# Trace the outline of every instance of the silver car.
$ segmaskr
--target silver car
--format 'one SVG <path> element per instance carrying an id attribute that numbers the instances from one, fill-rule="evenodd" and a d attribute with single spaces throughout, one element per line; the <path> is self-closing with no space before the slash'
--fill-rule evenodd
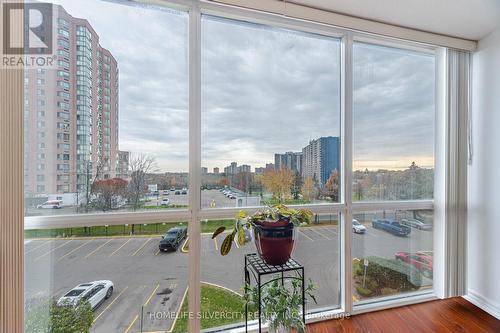
<path id="1" fill-rule="evenodd" d="M 424 223 L 424 222 L 417 219 L 402 219 L 401 222 L 402 225 L 405 225 L 409 227 L 415 228 L 419 230 L 432 230 L 433 227 L 432 224 Z"/>

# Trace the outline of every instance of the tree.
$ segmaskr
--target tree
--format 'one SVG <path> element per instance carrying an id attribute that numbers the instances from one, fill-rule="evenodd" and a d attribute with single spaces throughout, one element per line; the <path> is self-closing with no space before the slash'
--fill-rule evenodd
<path id="1" fill-rule="evenodd" d="M 57 306 L 55 299 L 31 299 L 26 302 L 25 307 L 25 320 L 24 322 L 25 332 L 36 333 L 44 333 L 48 332 L 55 333 L 71 333 L 75 332 L 84 333 L 89 333 L 93 323 L 94 315 L 89 301 L 82 301 L 74 306 Z"/>
<path id="2" fill-rule="evenodd" d="M 334 169 L 331 173 L 324 187 L 323 191 L 323 195 L 324 195 L 331 198 L 333 202 L 338 202 L 339 196 L 339 174 L 337 169 Z"/>
<path id="3" fill-rule="evenodd" d="M 110 179 L 99 180 L 95 181 L 92 186 L 92 192 L 96 194 L 96 197 L 94 201 L 95 206 L 99 209 L 105 211 L 113 209 L 113 200 L 118 198 L 125 194 L 128 183 L 127 181 L 120 178 L 114 178 Z"/>
<path id="4" fill-rule="evenodd" d="M 229 181 L 227 177 L 223 177 L 218 181 L 218 185 L 221 186 L 227 186 L 229 185 Z"/>
<path id="5" fill-rule="evenodd" d="M 89 207 L 91 202 L 92 194 L 92 186 L 101 176 L 103 164 L 100 159 L 95 167 L 95 174 L 93 169 L 93 165 L 91 161 L 87 160 L 83 166 L 83 170 L 77 174 L 77 180 L 79 177 L 83 178 L 84 182 L 79 184 L 84 185 L 76 191 L 77 197 L 77 213 L 80 206 L 81 202 L 85 201 L 85 213 L 88 213 Z M 83 196 L 84 200 L 81 200 Z"/>
<path id="6" fill-rule="evenodd" d="M 294 199 L 298 201 L 299 197 L 303 183 L 302 179 L 302 175 L 297 171 L 296 171 L 294 176 L 294 180 L 292 185 L 291 192 Z"/>
<path id="7" fill-rule="evenodd" d="M 269 170 L 265 171 L 262 177 L 262 183 L 267 190 L 272 193 L 274 199 L 278 199 L 280 202 L 284 199 L 290 196 L 292 186 L 294 179 L 294 175 L 291 169 L 283 168 L 279 170 Z"/>
<path id="8" fill-rule="evenodd" d="M 308 177 L 304 179 L 304 180 L 302 188 L 302 194 L 303 198 L 307 201 L 312 201 L 316 196 L 316 189 L 314 180 L 310 177 Z"/>
<path id="9" fill-rule="evenodd" d="M 127 190 L 129 199 L 132 204 L 134 211 L 141 206 L 140 198 L 147 192 L 147 187 L 146 180 L 147 174 L 157 171 L 155 157 L 141 154 L 131 158 L 129 164 L 129 169 L 131 173 L 130 181 Z"/>

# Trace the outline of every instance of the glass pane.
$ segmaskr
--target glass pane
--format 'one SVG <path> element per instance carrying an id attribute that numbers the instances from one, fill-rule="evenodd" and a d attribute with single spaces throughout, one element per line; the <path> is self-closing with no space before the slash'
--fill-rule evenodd
<path id="1" fill-rule="evenodd" d="M 213 294 L 214 301 L 202 303 L 201 308 L 203 315 L 202 328 L 211 328 L 225 326 L 235 327 L 244 325 L 243 301 L 242 296 L 245 278 L 244 269 L 244 256 L 256 252 L 256 239 L 252 230 L 244 236 L 249 239 L 246 245 L 240 246 L 233 240 L 230 252 L 225 256 L 221 256 L 221 247 L 224 239 L 231 232 L 234 225 L 234 220 L 207 220 L 201 222 L 202 236 L 201 268 L 202 292 L 208 295 Z M 295 229 L 294 248 L 292 258 L 304 266 L 306 282 L 310 279 L 316 287 L 312 292 L 316 299 L 317 303 L 307 297 L 306 313 L 315 313 L 325 309 L 339 308 L 340 304 L 340 243 L 339 216 L 335 214 L 325 215 L 314 215 L 310 225 Z M 228 227 L 224 233 L 212 239 L 211 234 L 221 225 Z M 275 275 L 262 276 L 262 282 L 268 281 Z M 251 274 L 251 285 L 256 286 L 256 278 Z M 220 304 L 216 306 L 217 300 L 222 300 Z M 295 276 L 292 272 L 289 276 Z M 251 308 L 250 317 L 253 312 Z M 258 318 L 254 316 L 249 319 Z"/>
<path id="2" fill-rule="evenodd" d="M 59 60 L 55 67 L 26 69 L 25 74 L 25 188 L 26 216 L 58 215 L 180 208 L 187 208 L 188 160 L 188 117 L 187 14 L 148 6 L 126 6 L 100 1 L 68 1 L 57 1 L 54 11 L 53 34 L 57 41 L 54 52 Z"/>
<path id="3" fill-rule="evenodd" d="M 213 208 L 260 205 L 279 202 L 292 204 L 330 202 L 338 202 L 340 159 L 340 43 L 338 39 L 233 20 L 204 16 L 202 24 L 202 208 Z"/>
<path id="4" fill-rule="evenodd" d="M 398 297 L 410 292 L 432 290 L 433 279 L 433 210 L 400 211 L 386 210 L 374 212 L 354 213 L 352 222 L 353 234 L 352 244 L 353 270 L 353 298 L 355 303 L 360 304 L 383 298 Z"/>
<path id="5" fill-rule="evenodd" d="M 360 201 L 381 200 L 409 200 L 433 198 L 434 168 L 435 64 L 434 55 L 393 48 L 362 43 L 354 43 L 354 54 L 354 113 L 353 200 Z"/>
<path id="6" fill-rule="evenodd" d="M 128 223 L 126 216 L 120 225 L 85 226 L 84 222 L 78 223 L 73 214 L 142 211 L 187 207 L 188 161 L 188 17 L 187 13 L 146 5 L 130 6 L 108 1 L 83 0 L 57 1 L 53 28 L 57 46 L 55 52 L 61 61 L 55 68 L 26 70 L 25 150 L 26 218 L 31 229 L 25 232 L 25 266 L 26 332 L 129 332 L 170 330 L 187 287 L 187 255 L 181 250 L 187 238 L 185 221 L 153 223 L 146 218 L 134 224 Z M 60 215 L 58 229 L 49 230 L 39 227 L 31 216 Z M 69 293 L 76 296 L 63 298 L 69 303 L 87 300 L 91 306 L 56 306 L 61 298 Z M 80 326 L 69 329 L 69 323 Z M 106 295 L 112 285 L 112 295 Z"/>

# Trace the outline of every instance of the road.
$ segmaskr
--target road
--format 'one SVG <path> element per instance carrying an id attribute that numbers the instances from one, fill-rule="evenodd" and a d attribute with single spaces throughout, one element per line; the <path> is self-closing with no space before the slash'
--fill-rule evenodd
<path id="1" fill-rule="evenodd" d="M 51 296 L 58 297 L 82 282 L 104 279 L 112 280 L 115 285 L 115 291 L 112 297 L 104 302 L 95 312 L 95 320 L 92 332 L 100 333 L 117 332 L 139 332 L 141 325 L 141 307 L 144 306 L 143 331 L 150 332 L 169 329 L 172 323 L 172 316 L 164 315 L 178 310 L 187 285 L 187 255 L 181 252 L 159 253 L 157 249 L 159 237 L 134 237 L 132 238 L 108 238 L 88 239 L 34 240 L 26 242 L 26 295 L 27 299 L 39 296 Z M 305 266 L 306 277 L 311 278 L 318 287 L 316 294 L 318 301 L 318 306 L 309 305 L 309 309 L 339 304 L 339 231 L 336 225 L 304 228 L 299 229 L 294 257 Z M 233 242 L 233 248 L 229 256 L 221 257 L 218 253 L 222 236 L 215 241 L 208 235 L 203 235 L 202 240 L 201 274 L 202 280 L 224 286 L 240 293 L 243 282 L 243 253 L 256 252 L 253 244 L 239 249 Z M 432 232 L 413 230 L 410 237 L 404 238 L 397 237 L 380 230 L 376 230 L 367 224 L 367 234 L 353 236 L 353 257 L 361 257 L 371 255 L 393 258 L 396 251 L 408 251 L 432 250 Z M 149 312 L 153 313 L 162 312 L 162 319 L 150 319 Z"/>
<path id="2" fill-rule="evenodd" d="M 202 208 L 212 208 L 235 207 L 237 200 L 228 198 L 218 190 L 202 190 L 201 200 Z M 64 215 L 77 214 L 76 207 L 70 206 L 57 209 L 38 209 L 35 207 L 28 207 L 26 210 L 26 216 L 41 216 Z M 160 195 L 158 199 L 153 198 L 147 202 L 147 205 L 160 205 L 159 201 L 161 202 L 162 198 L 167 198 L 170 200 L 170 204 L 188 206 L 188 195 L 186 194 L 175 195 L 173 191 L 168 195 Z M 109 212 L 124 212 L 131 211 L 131 208 L 124 207 L 117 210 L 113 210 Z M 81 207 L 80 212 L 82 214 L 85 213 Z M 101 211 L 94 212 L 93 213 L 105 213 Z"/>

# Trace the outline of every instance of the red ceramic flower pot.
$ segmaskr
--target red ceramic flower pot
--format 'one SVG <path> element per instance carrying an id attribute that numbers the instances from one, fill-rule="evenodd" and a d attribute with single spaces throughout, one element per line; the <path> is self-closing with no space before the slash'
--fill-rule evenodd
<path id="1" fill-rule="evenodd" d="M 277 222 L 258 221 L 254 223 L 254 239 L 258 254 L 264 262 L 270 265 L 283 265 L 290 259 L 293 252 L 295 240 L 294 225 L 285 219 Z"/>

